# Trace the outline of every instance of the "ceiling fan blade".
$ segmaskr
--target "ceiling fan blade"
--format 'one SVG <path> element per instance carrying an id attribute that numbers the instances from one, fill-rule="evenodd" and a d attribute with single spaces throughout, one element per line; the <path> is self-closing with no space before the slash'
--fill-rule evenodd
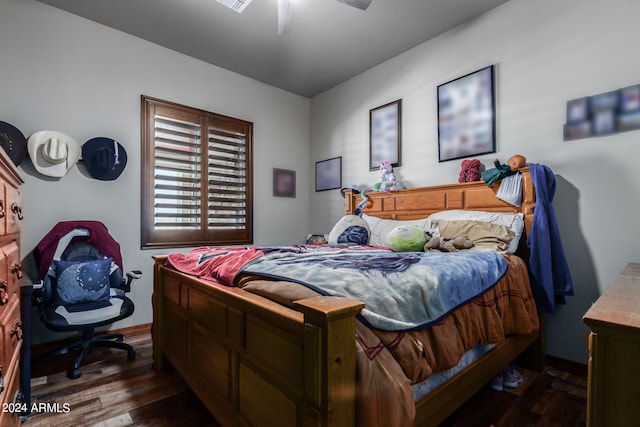
<path id="1" fill-rule="evenodd" d="M 372 2 L 372 0 L 336 0 L 347 5 L 358 8 L 362 10 L 366 10 L 370 5 Z"/>
<path id="2" fill-rule="evenodd" d="M 293 13 L 293 0 L 278 0 L 278 34 L 288 34 L 290 29 L 290 24 L 292 19 Z"/>

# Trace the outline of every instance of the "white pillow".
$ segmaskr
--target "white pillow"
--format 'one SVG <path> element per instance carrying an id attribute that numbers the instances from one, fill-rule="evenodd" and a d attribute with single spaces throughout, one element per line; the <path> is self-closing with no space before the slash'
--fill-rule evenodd
<path id="1" fill-rule="evenodd" d="M 511 254 L 516 253 L 524 228 L 523 213 L 510 213 L 482 211 L 464 210 L 448 210 L 434 213 L 427 218 L 425 226 L 425 230 L 430 231 L 437 230 L 437 220 L 469 220 L 485 222 L 495 224 L 506 225 L 515 233 L 515 237 L 510 242 L 506 253 Z"/>
<path id="2" fill-rule="evenodd" d="M 370 231 L 370 237 L 369 244 L 373 246 L 387 246 L 387 236 L 392 230 L 401 225 L 418 225 L 426 231 L 430 231 L 426 227 L 428 218 L 424 218 L 415 220 L 399 220 L 383 219 L 367 215 L 363 213 L 362 218 L 368 223 Z"/>

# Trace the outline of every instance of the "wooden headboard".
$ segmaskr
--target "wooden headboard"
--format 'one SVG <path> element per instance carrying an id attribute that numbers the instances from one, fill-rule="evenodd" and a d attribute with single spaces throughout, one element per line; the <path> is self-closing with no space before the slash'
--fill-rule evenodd
<path id="1" fill-rule="evenodd" d="M 526 235 L 530 232 L 536 200 L 535 192 L 528 167 L 520 169 L 522 180 L 522 206 L 518 207 L 507 203 L 496 197 L 499 186 L 499 181 L 489 187 L 482 181 L 414 188 L 394 191 L 388 193 L 380 192 L 367 193 L 368 200 L 364 212 L 369 215 L 389 219 L 404 220 L 424 218 L 433 213 L 444 210 L 460 209 L 518 213 L 523 212 Z M 353 190 L 347 190 L 345 194 L 345 214 L 352 214 L 362 199 L 361 194 L 354 194 Z"/>

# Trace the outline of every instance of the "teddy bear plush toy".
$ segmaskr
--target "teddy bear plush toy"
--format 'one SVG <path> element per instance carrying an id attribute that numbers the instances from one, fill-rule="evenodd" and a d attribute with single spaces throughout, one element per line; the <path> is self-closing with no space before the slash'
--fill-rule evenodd
<path id="1" fill-rule="evenodd" d="M 467 236 L 459 236 L 451 239 L 438 237 L 431 237 L 427 232 L 427 241 L 423 248 L 425 252 L 431 251 L 452 252 L 473 248 L 474 244 Z"/>
<path id="2" fill-rule="evenodd" d="M 479 181 L 481 178 L 480 170 L 481 164 L 478 159 L 471 159 L 469 160 L 463 160 L 461 163 L 461 170 L 459 174 L 459 183 Z"/>

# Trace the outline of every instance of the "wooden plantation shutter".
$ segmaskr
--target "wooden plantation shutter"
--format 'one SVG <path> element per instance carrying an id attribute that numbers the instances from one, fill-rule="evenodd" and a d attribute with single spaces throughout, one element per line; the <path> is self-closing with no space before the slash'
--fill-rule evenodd
<path id="1" fill-rule="evenodd" d="M 252 243 L 252 123 L 142 96 L 142 236 L 142 248 Z"/>

